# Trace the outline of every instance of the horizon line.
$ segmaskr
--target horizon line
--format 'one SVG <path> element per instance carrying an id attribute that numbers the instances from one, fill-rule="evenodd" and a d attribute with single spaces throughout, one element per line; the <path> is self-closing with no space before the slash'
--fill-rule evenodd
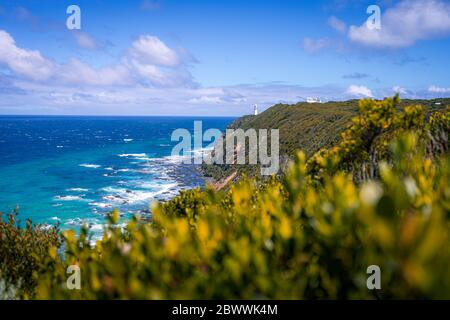
<path id="1" fill-rule="evenodd" d="M 0 114 L 0 117 L 21 117 L 19 116 L 26 117 L 193 117 L 216 118 L 233 118 L 240 117 L 246 115 L 232 115 L 228 116 L 220 115 L 111 115 L 97 114 L 93 115 L 85 114 L 46 114 Z M 252 114 L 247 114 L 250 115 Z"/>

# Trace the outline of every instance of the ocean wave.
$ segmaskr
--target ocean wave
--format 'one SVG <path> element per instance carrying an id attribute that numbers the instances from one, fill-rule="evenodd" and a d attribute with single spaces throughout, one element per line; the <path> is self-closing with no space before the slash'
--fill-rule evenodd
<path id="1" fill-rule="evenodd" d="M 166 191 L 175 188 L 176 188 L 180 185 L 176 182 L 164 184 L 162 184 L 155 182 L 145 182 L 139 184 L 139 187 L 146 189 L 151 189 L 155 190 L 156 189 L 160 189 L 160 191 Z"/>
<path id="2" fill-rule="evenodd" d="M 89 226 L 98 224 L 101 222 L 96 218 L 86 218 L 82 219 L 82 218 L 77 217 L 75 218 L 70 218 L 64 221 L 65 226 L 66 225 L 75 226 L 81 226 L 85 225 Z"/>
<path id="3" fill-rule="evenodd" d="M 101 208 L 110 208 L 113 206 L 110 204 L 98 202 L 92 202 L 88 204 L 91 206 L 93 206 Z"/>
<path id="4" fill-rule="evenodd" d="M 82 167 L 91 168 L 99 168 L 102 166 L 95 164 L 81 164 L 78 166 Z"/>
<path id="5" fill-rule="evenodd" d="M 204 158 L 205 156 L 209 156 L 214 149 L 215 148 L 203 148 L 199 149 L 191 150 L 182 155 L 177 154 L 163 157 L 161 159 L 171 164 L 191 164 L 193 160 L 197 157 Z"/>
<path id="6" fill-rule="evenodd" d="M 134 160 L 145 161 L 152 161 L 158 158 L 151 158 L 145 153 L 138 153 L 134 154 L 120 154 L 117 156 L 122 157 L 130 158 Z"/>
<path id="7" fill-rule="evenodd" d="M 80 225 L 80 222 L 83 220 L 80 218 L 75 218 L 71 219 L 67 219 L 64 224 L 69 225 Z"/>
<path id="8" fill-rule="evenodd" d="M 136 182 L 136 187 L 142 188 L 148 190 L 125 189 L 127 188 L 108 187 L 101 189 L 108 194 L 104 196 L 103 195 L 102 200 L 106 201 L 110 206 L 119 205 L 130 205 L 134 204 L 147 202 L 152 200 L 156 200 L 160 196 L 166 196 L 163 198 L 168 198 L 175 195 L 179 192 L 180 188 L 177 182 L 173 182 L 165 184 L 159 184 L 150 182 L 146 183 Z M 106 207 L 108 205 L 103 203 L 101 204 Z M 100 203 L 96 203 L 97 205 Z"/>
<path id="9" fill-rule="evenodd" d="M 119 157 L 145 157 L 148 155 L 145 153 L 141 153 L 137 154 L 118 154 Z"/>
<path id="10" fill-rule="evenodd" d="M 133 159 L 141 161 L 147 161 L 145 162 L 151 161 L 155 160 L 153 159 L 155 158 L 143 157 L 136 157 Z"/>
<path id="11" fill-rule="evenodd" d="M 134 140 L 135 139 L 123 139 L 124 142 L 130 142 Z"/>
<path id="12" fill-rule="evenodd" d="M 114 187 L 113 186 L 109 186 L 107 187 L 101 188 L 100 190 L 105 192 L 110 193 L 120 192 L 126 189 Z"/>
<path id="13" fill-rule="evenodd" d="M 102 224 L 98 223 L 100 224 L 93 224 L 89 226 L 89 229 L 92 231 L 103 231 L 105 226 L 106 225 Z"/>
<path id="14" fill-rule="evenodd" d="M 68 195 L 70 196 L 56 196 L 55 195 L 54 200 L 65 201 L 77 201 L 82 200 L 84 199 L 80 196 L 74 196 Z"/>
<path id="15" fill-rule="evenodd" d="M 167 156 L 163 158 L 162 159 L 166 162 L 173 164 L 181 164 L 186 160 L 188 160 L 192 158 L 190 155 L 170 155 L 172 156 Z"/>
<path id="16" fill-rule="evenodd" d="M 151 174 L 159 173 L 160 170 L 156 168 L 155 169 L 151 168 L 144 168 L 146 169 L 142 169 L 136 170 L 137 173 L 146 174 L 146 175 Z"/>
<path id="17" fill-rule="evenodd" d="M 90 189 L 82 188 L 68 188 L 70 189 L 66 189 L 66 191 L 73 192 L 88 192 L 89 190 Z"/>

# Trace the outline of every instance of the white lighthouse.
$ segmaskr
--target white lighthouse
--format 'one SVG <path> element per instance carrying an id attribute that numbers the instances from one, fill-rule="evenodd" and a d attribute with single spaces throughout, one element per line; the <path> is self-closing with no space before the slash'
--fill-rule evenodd
<path id="1" fill-rule="evenodd" d="M 258 108 L 256 103 L 254 106 L 254 115 L 257 116 L 258 114 Z"/>

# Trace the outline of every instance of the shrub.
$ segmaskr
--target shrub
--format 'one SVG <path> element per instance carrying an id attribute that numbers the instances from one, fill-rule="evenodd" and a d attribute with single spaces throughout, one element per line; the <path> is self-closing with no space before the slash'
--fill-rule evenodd
<path id="1" fill-rule="evenodd" d="M 420 108 L 405 109 L 404 113 L 393 109 L 395 99 L 382 102 L 364 101 L 361 105 L 361 115 L 343 136 L 341 143 L 331 150 L 323 150 L 307 161 L 306 156 L 300 151 L 281 180 L 273 179 L 262 184 L 245 178 L 225 192 L 192 190 L 181 193 L 179 197 L 154 207 L 152 223 L 141 223 L 137 217 L 130 221 L 125 232 L 115 227 L 117 211 L 113 215 L 102 239 L 91 247 L 86 229 L 77 237 L 72 230 L 63 233 L 67 247 L 65 259 L 53 254 L 44 262 L 51 268 L 39 275 L 37 298 L 130 299 L 152 299 L 269 298 L 273 299 L 396 298 L 450 298 L 450 249 L 449 234 L 450 202 L 450 159 L 447 146 L 433 156 L 428 153 L 433 129 L 448 135 L 448 112 L 434 116 L 427 122 Z M 392 138 L 385 146 L 386 159 L 376 160 L 377 177 L 355 181 L 348 158 L 357 162 L 365 157 L 367 139 L 358 139 L 358 135 L 369 135 L 374 131 Z M 65 288 L 67 265 L 76 264 L 81 268 L 82 290 L 69 290 Z M 371 291 L 366 287 L 367 269 L 371 264 L 381 267 L 382 290 Z M 394 130 L 384 131 L 392 126 Z"/>
<path id="2" fill-rule="evenodd" d="M 41 262 L 47 255 L 49 248 L 58 248 L 60 244 L 59 232 L 57 227 L 46 228 L 40 225 L 33 226 L 30 220 L 27 220 L 25 227 L 21 227 L 20 223 L 17 219 L 18 214 L 16 210 L 14 213 L 8 215 L 7 221 L 3 221 L 1 212 L 0 215 L 0 283 L 5 297 L 12 297 L 11 292 L 16 293 L 21 292 L 21 296 L 28 297 L 33 295 L 36 281 L 33 275 L 38 274 Z"/>
<path id="3" fill-rule="evenodd" d="M 360 104 L 360 114 L 344 133 L 340 142 L 333 149 L 323 149 L 308 159 L 303 152 L 299 152 L 283 177 L 262 182 L 244 178 L 224 192 L 211 189 L 186 191 L 167 203 L 160 203 L 154 208 L 152 222 L 146 223 L 135 216 L 124 230 L 117 227 L 118 211 L 112 212 L 102 239 L 93 246 L 86 227 L 77 236 L 73 230 L 63 231 L 64 255 L 57 255 L 58 243 L 51 241 L 37 242 L 24 235 L 35 232 L 41 240 L 46 238 L 29 226 L 18 235 L 13 223 L 1 224 L 2 228 L 13 235 L 6 236 L 7 242 L 1 245 L 2 257 L 6 257 L 10 266 L 21 260 L 18 269 L 1 267 L 16 284 L 21 275 L 27 282 L 28 293 L 35 292 L 38 299 L 206 299 L 215 298 L 328 299 L 341 298 L 382 299 L 403 298 L 450 298 L 450 237 L 449 233 L 450 209 L 450 159 L 448 152 L 449 110 L 426 115 L 421 107 L 406 108 L 402 111 L 397 108 L 398 98 L 377 102 L 366 100 Z M 66 287 L 67 269 L 71 265 L 79 265 L 81 272 L 81 290 L 70 290 Z M 381 290 L 369 290 L 366 285 L 367 269 L 372 264 L 381 268 Z M 367 163 L 369 159 L 376 174 L 369 174 Z M 24 249 L 31 241 L 31 252 Z M 20 239 L 14 249 L 14 239 Z"/>

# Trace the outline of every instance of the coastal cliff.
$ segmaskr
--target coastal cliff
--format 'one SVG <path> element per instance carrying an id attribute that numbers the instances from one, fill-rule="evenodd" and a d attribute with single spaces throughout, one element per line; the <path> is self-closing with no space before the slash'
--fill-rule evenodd
<path id="1" fill-rule="evenodd" d="M 246 115 L 234 120 L 227 129 L 241 129 L 245 130 L 252 129 L 279 129 L 280 136 L 279 140 L 280 148 L 279 152 L 280 158 L 280 175 L 285 171 L 289 162 L 295 155 L 297 150 L 302 150 L 308 158 L 323 148 L 330 148 L 334 146 L 340 141 L 342 132 L 352 124 L 352 120 L 358 113 L 359 100 L 351 100 L 347 101 L 332 101 L 324 103 L 313 103 L 301 102 L 294 104 L 278 104 L 274 105 L 258 115 Z M 231 182 L 239 180 L 243 176 L 261 178 L 259 165 L 214 164 L 210 165 L 204 164 L 201 169 L 206 176 L 212 178 L 212 186 L 220 190 Z M 445 109 L 450 103 L 450 99 L 417 100 L 405 99 L 398 102 L 397 108 L 403 110 L 406 106 L 422 105 L 427 117 L 434 112 Z"/>

